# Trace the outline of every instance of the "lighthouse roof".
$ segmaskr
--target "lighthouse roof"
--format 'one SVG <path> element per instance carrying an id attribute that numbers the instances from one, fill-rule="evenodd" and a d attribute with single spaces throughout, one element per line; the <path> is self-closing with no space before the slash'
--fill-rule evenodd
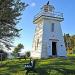
<path id="1" fill-rule="evenodd" d="M 49 12 L 53 12 L 55 10 L 54 6 L 49 3 L 49 1 L 44 5 L 43 5 L 42 9 L 41 7 L 42 11 Z"/>
<path id="2" fill-rule="evenodd" d="M 55 10 L 54 6 L 49 3 L 49 1 L 44 5 L 42 6 L 44 7 L 42 7 L 40 12 L 39 13 L 35 15 L 33 22 L 34 22 L 40 18 L 46 18 L 55 19 L 61 21 L 63 21 L 64 20 L 63 15 L 63 13 L 57 12 L 55 12 Z"/>

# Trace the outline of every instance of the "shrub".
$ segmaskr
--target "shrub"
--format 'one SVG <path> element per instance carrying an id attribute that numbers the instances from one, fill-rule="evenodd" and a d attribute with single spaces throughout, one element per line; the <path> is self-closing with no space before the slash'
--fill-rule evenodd
<path id="1" fill-rule="evenodd" d="M 29 51 L 27 52 L 26 53 L 26 57 L 30 57 L 30 51 Z"/>

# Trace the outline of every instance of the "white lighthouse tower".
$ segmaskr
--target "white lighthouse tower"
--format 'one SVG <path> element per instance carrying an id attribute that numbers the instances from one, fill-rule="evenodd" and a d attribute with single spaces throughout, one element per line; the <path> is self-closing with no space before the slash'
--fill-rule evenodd
<path id="1" fill-rule="evenodd" d="M 55 10 L 54 6 L 49 4 L 49 1 L 48 3 L 44 5 L 41 9 L 41 13 L 40 11 L 34 18 L 33 23 L 36 24 L 35 34 L 34 35 L 32 48 L 31 55 L 32 58 L 47 58 L 51 56 L 66 56 L 66 51 L 64 41 L 62 32 L 60 22 L 62 22 L 64 20 L 63 15 L 62 13 L 56 13 Z"/>

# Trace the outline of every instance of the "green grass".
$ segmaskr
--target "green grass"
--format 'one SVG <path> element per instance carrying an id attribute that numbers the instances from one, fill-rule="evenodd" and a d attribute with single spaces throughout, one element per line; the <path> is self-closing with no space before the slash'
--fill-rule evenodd
<path id="1" fill-rule="evenodd" d="M 29 72 L 29 75 L 75 75 L 75 57 L 73 56 L 68 57 L 67 59 L 61 58 L 56 58 L 42 59 L 36 60 L 36 65 L 35 70 L 36 68 L 36 73 L 34 72 Z M 23 60 L 16 59 L 14 59 L 12 60 L 3 61 L 2 64 L 4 65 L 0 66 L 0 75 L 25 75 L 24 64 L 28 62 L 30 60 L 26 59 L 28 60 L 21 59 Z"/>
<path id="2" fill-rule="evenodd" d="M 75 56 L 75 54 L 67 54 L 67 56 Z"/>

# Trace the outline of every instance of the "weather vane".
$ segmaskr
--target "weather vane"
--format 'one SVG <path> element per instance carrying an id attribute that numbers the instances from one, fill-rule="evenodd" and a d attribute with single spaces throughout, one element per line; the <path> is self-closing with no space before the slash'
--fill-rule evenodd
<path id="1" fill-rule="evenodd" d="M 49 1 L 48 0 L 47 5 L 49 5 Z"/>

